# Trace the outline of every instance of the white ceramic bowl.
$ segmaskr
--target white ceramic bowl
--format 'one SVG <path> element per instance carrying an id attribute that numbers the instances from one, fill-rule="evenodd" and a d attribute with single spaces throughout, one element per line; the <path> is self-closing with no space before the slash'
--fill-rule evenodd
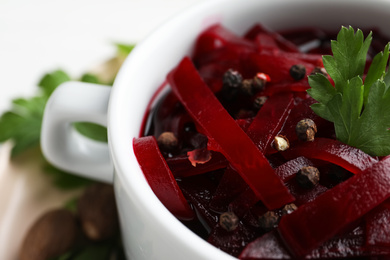
<path id="1" fill-rule="evenodd" d="M 275 30 L 302 27 L 317 27 L 338 31 L 341 25 L 365 28 L 378 28 L 390 36 L 388 25 L 390 14 L 390 1 L 324 0 L 275 0 L 271 1 L 249 0 L 217 0 L 195 6 L 180 14 L 162 26 L 136 47 L 123 65 L 117 77 L 109 99 L 108 121 L 109 151 L 103 145 L 79 140 L 68 136 L 59 125 L 65 122 L 86 120 L 106 125 L 106 112 L 109 90 L 103 88 L 98 91 L 95 87 L 72 90 L 72 86 L 65 86 L 56 91 L 48 105 L 47 114 L 57 113 L 57 116 L 45 115 L 42 137 L 42 148 L 48 159 L 60 167 L 89 176 L 96 174 L 99 179 L 112 180 L 112 165 L 108 157 L 109 152 L 115 168 L 114 181 L 125 249 L 129 259 L 187 259 L 234 259 L 197 236 L 180 223 L 158 200 L 148 185 L 134 155 L 132 139 L 139 136 L 144 113 L 152 96 L 165 79 L 167 73 L 186 55 L 190 54 L 197 35 L 211 24 L 219 22 L 234 32 L 241 35 L 251 26 L 256 23 L 261 23 Z M 74 93 L 92 100 L 100 100 L 100 105 L 96 105 L 96 101 L 77 101 Z M 70 109 L 73 103 L 84 103 L 76 109 Z M 57 118 L 57 124 L 52 123 L 51 117 Z M 94 164 L 93 169 L 84 163 Z M 63 107 L 68 107 L 67 112 L 63 112 Z M 59 152 L 58 147 L 66 151 Z M 84 113 L 79 111 L 94 110 Z M 62 106 L 55 105 L 62 102 Z"/>

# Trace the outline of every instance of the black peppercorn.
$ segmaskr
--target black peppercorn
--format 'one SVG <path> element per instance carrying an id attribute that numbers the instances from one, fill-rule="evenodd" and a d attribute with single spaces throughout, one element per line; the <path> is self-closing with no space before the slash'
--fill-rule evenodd
<path id="1" fill-rule="evenodd" d="M 295 80 L 300 80 L 304 78 L 306 74 L 306 69 L 304 65 L 300 64 L 296 64 L 291 67 L 289 72 L 290 72 L 291 77 Z"/>
<path id="2" fill-rule="evenodd" d="M 175 133 L 169 132 L 164 132 L 158 137 L 157 141 L 159 148 L 163 151 L 164 151 L 168 152 L 173 151 L 177 148 L 178 144 L 178 140 L 174 134 Z"/>
<path id="3" fill-rule="evenodd" d="M 269 211 L 259 217 L 258 221 L 259 227 L 262 231 L 266 232 L 270 231 L 278 225 L 279 221 L 280 218 L 278 214 L 273 211 Z"/>
<path id="4" fill-rule="evenodd" d="M 299 139 L 305 141 L 314 141 L 315 135 L 317 132 L 317 127 L 314 121 L 310 119 L 304 119 L 300 121 L 299 121 L 297 125 L 296 126 L 296 133 Z"/>
<path id="5" fill-rule="evenodd" d="M 222 89 L 224 98 L 227 100 L 232 100 L 237 94 L 241 86 L 242 81 L 242 77 L 240 73 L 239 72 L 232 69 L 230 69 L 224 73 L 223 78 L 223 85 Z"/>
<path id="6" fill-rule="evenodd" d="M 252 85 L 254 94 L 255 93 L 259 93 L 258 92 L 263 90 L 265 86 L 267 80 L 263 78 L 263 75 L 265 74 L 259 73 L 258 73 L 253 79 Z"/>
<path id="7" fill-rule="evenodd" d="M 260 110 L 260 108 L 264 105 L 267 100 L 267 97 L 263 96 L 259 96 L 254 99 L 253 106 L 254 110 L 256 111 Z"/>
<path id="8" fill-rule="evenodd" d="M 225 212 L 220 215 L 219 221 L 219 225 L 224 229 L 227 231 L 232 231 L 236 229 L 238 227 L 239 221 L 238 217 L 232 212 Z"/>
<path id="9" fill-rule="evenodd" d="M 299 208 L 293 203 L 290 204 L 288 204 L 283 207 L 281 211 L 281 214 L 284 215 L 290 214 Z"/>
<path id="10" fill-rule="evenodd" d="M 299 185 L 304 188 L 312 188 L 318 184 L 320 179 L 320 174 L 319 170 L 315 167 L 310 166 L 306 166 L 306 167 L 301 168 L 296 175 L 296 180 Z"/>

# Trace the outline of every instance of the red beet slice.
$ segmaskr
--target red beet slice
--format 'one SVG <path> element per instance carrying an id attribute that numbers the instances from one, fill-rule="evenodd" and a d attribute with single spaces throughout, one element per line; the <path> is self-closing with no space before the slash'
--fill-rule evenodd
<path id="1" fill-rule="evenodd" d="M 221 146 L 221 151 L 233 167 L 239 172 L 241 176 L 268 208 L 273 209 L 278 208 L 294 200 L 264 156 L 257 148 L 250 139 L 223 107 L 213 93 L 203 81 L 189 58 L 184 58 L 176 68 L 168 74 L 168 80 L 174 92 L 189 113 L 205 132 L 209 140 L 213 140 Z M 223 129 L 228 129 L 228 131 L 223 131 Z"/>
<path id="2" fill-rule="evenodd" d="M 269 149 L 274 138 L 278 134 L 285 123 L 289 115 L 294 104 L 294 100 L 292 94 L 287 94 L 283 95 L 280 95 L 269 98 L 257 114 L 246 132 L 251 139 L 257 146 L 260 151 L 264 153 L 268 149 Z"/>
<path id="3" fill-rule="evenodd" d="M 133 141 L 134 151 L 139 164 L 149 184 L 153 191 L 159 199 L 170 212 L 178 218 L 184 220 L 190 220 L 194 218 L 194 213 L 184 197 L 171 172 L 158 147 L 156 139 L 152 136 L 136 138 Z"/>
<path id="4" fill-rule="evenodd" d="M 369 214 L 365 217 L 366 223 L 366 243 L 368 247 L 375 248 L 386 248 L 390 251 L 390 205 L 388 201 L 384 203 Z"/>
<path id="5" fill-rule="evenodd" d="M 325 138 L 317 138 L 312 142 L 299 143 L 282 153 L 287 158 L 294 158 L 298 157 L 303 156 L 310 159 L 318 159 L 332 163 L 338 165 L 351 172 L 355 174 L 366 169 L 370 167 L 378 161 L 362 151 L 358 149 L 345 144 L 336 140 Z"/>
<path id="6" fill-rule="evenodd" d="M 309 166 L 314 166 L 313 162 L 308 159 L 307 158 L 302 156 L 303 157 L 298 157 L 289 161 L 285 163 L 280 166 L 275 170 L 278 176 L 285 182 L 286 182 L 292 179 L 295 175 L 302 167 Z"/>
<path id="7" fill-rule="evenodd" d="M 241 223 L 240 223 L 235 230 L 229 232 L 223 229 L 220 225 L 216 225 L 212 231 L 208 239 L 208 242 L 218 248 L 234 256 L 238 256 L 245 246 L 255 239 L 258 235 L 256 231 L 247 227 Z"/>
<path id="8" fill-rule="evenodd" d="M 209 205 L 211 209 L 217 212 L 223 213 L 223 212 L 227 211 L 229 203 L 241 193 L 246 190 L 248 186 L 238 173 L 233 169 L 231 167 L 227 167 L 221 180 L 214 194 L 213 195 Z"/>
<path id="9" fill-rule="evenodd" d="M 388 173 L 390 172 L 390 157 L 387 157 L 364 171 L 359 173 L 326 192 L 313 201 L 302 206 L 292 213 L 282 218 L 278 228 L 281 235 L 286 245 L 294 256 L 303 257 L 311 251 L 340 232 L 348 226 L 360 218 L 390 197 L 390 177 Z"/>

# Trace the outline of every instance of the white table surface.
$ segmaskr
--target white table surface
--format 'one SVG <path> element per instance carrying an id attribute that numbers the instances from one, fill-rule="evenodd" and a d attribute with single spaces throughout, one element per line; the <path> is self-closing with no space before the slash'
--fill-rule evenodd
<path id="1" fill-rule="evenodd" d="M 90 68 L 103 62 L 114 55 L 116 50 L 112 42 L 135 43 L 140 41 L 165 20 L 184 9 L 194 4 L 205 0 L 44 0 L 0 0 L 0 114 L 10 107 L 10 101 L 17 97 L 29 97 L 38 91 L 37 84 L 43 73 L 59 69 L 63 69 L 73 77 L 77 77 Z M 15 161 L 9 161 L 9 154 L 10 144 L 0 146 L 0 259 L 11 260 L 17 259 L 16 255 L 25 232 L 32 223 L 41 213 L 50 208 L 61 206 L 64 201 L 77 195 L 78 191 L 68 192 L 62 192 L 51 186 L 50 182 L 40 169 L 38 158 L 32 154 L 27 154 Z"/>

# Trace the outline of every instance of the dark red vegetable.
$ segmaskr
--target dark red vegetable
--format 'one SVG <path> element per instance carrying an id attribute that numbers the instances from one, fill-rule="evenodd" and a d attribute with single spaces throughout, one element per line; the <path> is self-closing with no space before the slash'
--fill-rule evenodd
<path id="1" fill-rule="evenodd" d="M 211 139 L 217 142 L 221 148 L 224 155 L 233 167 L 239 172 L 241 176 L 254 191 L 262 202 L 271 209 L 278 208 L 294 200 L 286 188 L 277 176 L 265 157 L 256 147 L 250 139 L 227 112 L 212 92 L 200 77 L 190 59 L 185 57 L 180 63 L 177 68 L 168 74 L 168 81 L 176 95 L 192 117 L 204 130 L 209 140 Z M 229 131 L 222 131 L 222 129 L 229 129 Z"/>
<path id="2" fill-rule="evenodd" d="M 317 138 L 312 142 L 306 142 L 294 145 L 288 150 L 282 153 L 287 158 L 294 158 L 298 157 L 303 156 L 310 159 L 318 159 L 336 164 L 346 169 L 355 174 L 366 169 L 370 167 L 378 161 L 369 155 L 358 149 L 347 145 L 336 140 L 325 138 Z"/>
<path id="3" fill-rule="evenodd" d="M 178 218 L 185 220 L 189 220 L 194 218 L 194 213 L 184 197 L 171 172 L 158 147 L 155 137 L 151 136 L 136 138 L 133 141 L 134 151 L 139 164 L 152 190 L 168 210 Z"/>
<path id="4" fill-rule="evenodd" d="M 311 251 L 343 230 L 380 204 L 390 197 L 390 157 L 389 156 L 349 179 L 326 192 L 313 201 L 302 206 L 292 213 L 283 217 L 280 222 L 278 229 L 286 245 L 294 256 L 303 257 Z"/>

